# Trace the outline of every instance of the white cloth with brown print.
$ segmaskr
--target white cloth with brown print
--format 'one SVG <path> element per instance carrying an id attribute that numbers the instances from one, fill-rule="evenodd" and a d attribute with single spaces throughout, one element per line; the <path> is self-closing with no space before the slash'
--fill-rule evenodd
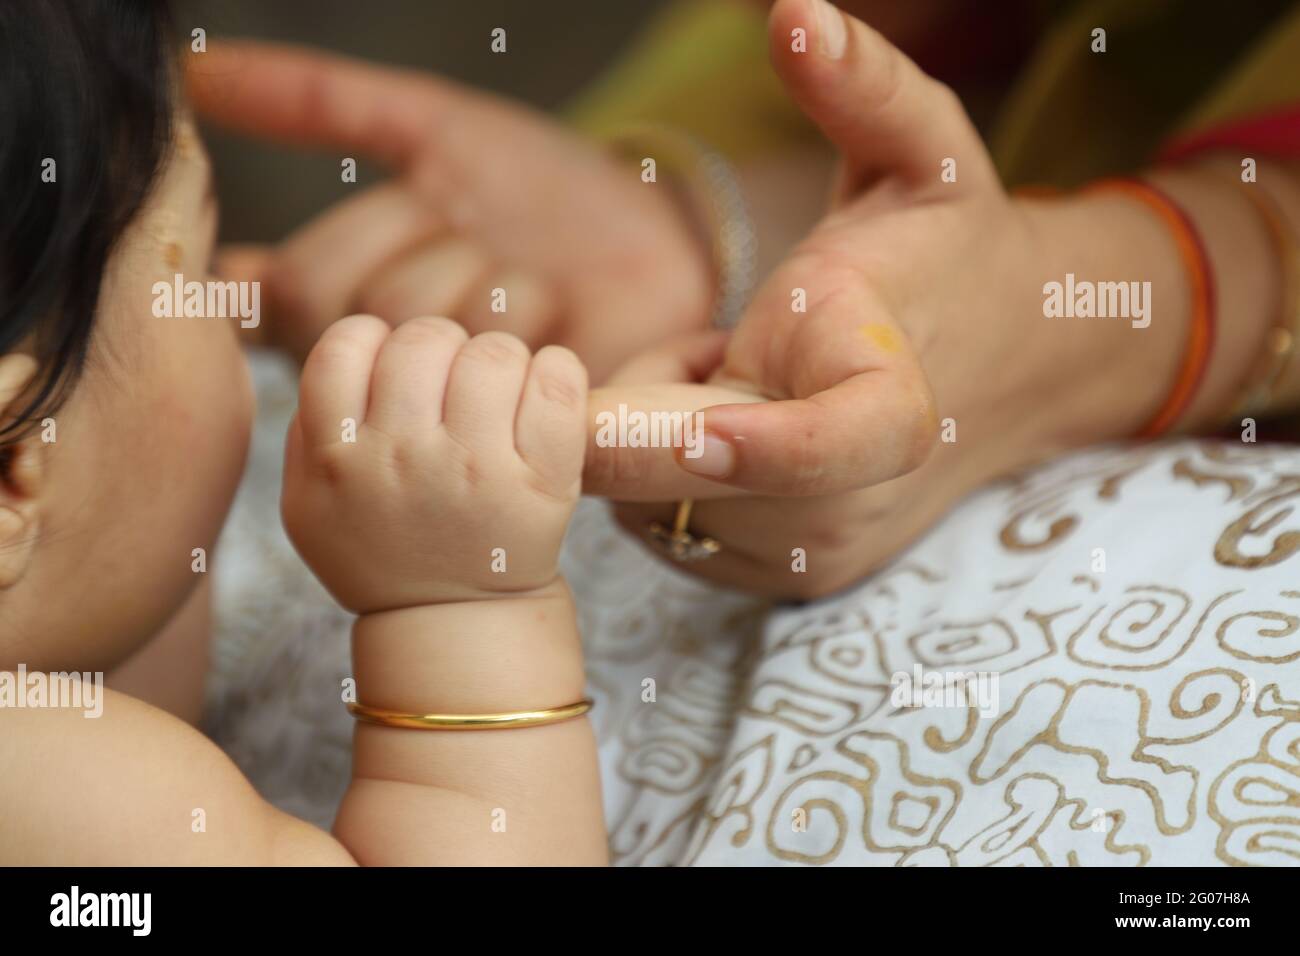
<path id="1" fill-rule="evenodd" d="M 1183 441 L 1145 448 L 1099 449 L 1073 455 L 969 497 L 891 567 L 832 600 L 777 608 L 702 584 L 663 566 L 618 530 L 599 501 L 582 502 L 565 546 L 563 567 L 579 601 L 613 861 L 625 865 L 1147 865 L 1300 863 L 1300 513 L 1300 448 Z M 277 517 L 281 446 L 294 399 L 292 375 L 269 358 L 253 362 L 261 406 L 250 470 L 218 555 L 218 635 L 207 728 L 271 801 L 326 827 L 347 784 L 351 727 L 339 690 L 348 672 L 348 616 L 337 609 L 290 549 Z M 903 691 L 919 675 L 917 701 Z"/>

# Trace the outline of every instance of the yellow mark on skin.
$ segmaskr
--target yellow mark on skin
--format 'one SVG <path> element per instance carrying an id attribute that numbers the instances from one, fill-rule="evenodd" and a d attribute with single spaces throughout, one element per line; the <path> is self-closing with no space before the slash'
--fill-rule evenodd
<path id="1" fill-rule="evenodd" d="M 860 331 L 867 340 L 882 351 L 893 354 L 901 351 L 903 344 L 902 336 L 893 327 L 880 323 L 869 323 L 861 327 Z"/>
<path id="2" fill-rule="evenodd" d="M 167 266 L 174 270 L 178 270 L 181 266 L 183 251 L 179 243 L 173 242 L 169 242 L 164 246 L 163 255 L 164 261 Z"/>

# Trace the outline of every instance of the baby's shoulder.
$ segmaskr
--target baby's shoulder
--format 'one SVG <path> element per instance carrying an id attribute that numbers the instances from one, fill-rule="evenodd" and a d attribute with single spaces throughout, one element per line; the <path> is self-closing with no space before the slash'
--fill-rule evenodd
<path id="1" fill-rule="evenodd" d="M 78 683 L 67 675 L 0 670 L 0 818 L 6 822 L 0 843 L 0 865 L 48 864 L 127 865 L 156 861 L 161 846 L 174 849 L 168 859 L 183 860 L 189 843 L 206 829 L 206 818 L 255 799 L 251 786 L 221 750 L 195 729 L 167 713 L 130 696 L 107 689 L 100 680 Z"/>

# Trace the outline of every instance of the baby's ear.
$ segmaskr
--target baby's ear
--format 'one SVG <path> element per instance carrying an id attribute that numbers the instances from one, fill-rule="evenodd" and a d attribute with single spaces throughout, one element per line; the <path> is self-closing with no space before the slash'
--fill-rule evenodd
<path id="1" fill-rule="evenodd" d="M 39 500 L 44 470 L 44 444 L 39 434 L 29 434 L 19 440 L 0 444 L 0 590 L 10 587 L 20 580 L 30 563 L 38 535 L 40 518 Z M 12 353 L 0 357 L 0 427 L 7 426 L 22 409 L 22 400 L 37 373 L 37 363 L 30 355 Z"/>

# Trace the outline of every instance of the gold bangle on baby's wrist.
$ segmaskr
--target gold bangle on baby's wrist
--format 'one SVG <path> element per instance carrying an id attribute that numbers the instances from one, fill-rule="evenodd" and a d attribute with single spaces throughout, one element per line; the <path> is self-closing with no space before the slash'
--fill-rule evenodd
<path id="1" fill-rule="evenodd" d="M 355 719 L 372 724 L 408 729 L 461 731 L 470 730 L 513 729 L 546 725 L 571 719 L 587 713 L 593 706 L 592 698 L 585 698 L 577 702 L 559 707 L 540 710 L 478 714 L 421 714 L 403 713 L 369 707 L 359 703 L 347 703 L 348 710 Z"/>

